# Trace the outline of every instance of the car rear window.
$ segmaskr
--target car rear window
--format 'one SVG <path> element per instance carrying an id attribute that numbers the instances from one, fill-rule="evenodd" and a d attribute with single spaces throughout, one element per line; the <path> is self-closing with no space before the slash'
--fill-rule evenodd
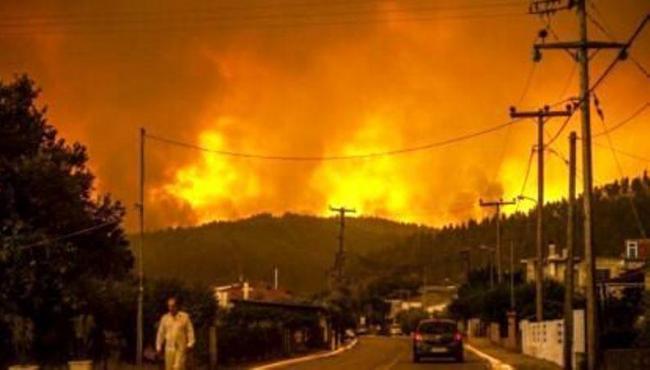
<path id="1" fill-rule="evenodd" d="M 442 334 L 453 333 L 456 331 L 457 327 L 455 323 L 443 322 L 426 322 L 419 325 L 418 332 L 425 334 Z"/>

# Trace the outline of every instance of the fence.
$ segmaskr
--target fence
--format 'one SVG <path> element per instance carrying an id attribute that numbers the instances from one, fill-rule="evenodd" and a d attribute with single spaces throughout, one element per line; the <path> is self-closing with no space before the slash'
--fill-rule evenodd
<path id="1" fill-rule="evenodd" d="M 553 320 L 538 322 L 531 322 L 524 320 L 520 324 L 522 344 L 522 352 L 527 355 L 553 362 L 564 367 L 564 358 L 563 354 L 564 346 L 564 320 Z M 584 310 L 574 310 L 573 345 L 572 355 L 574 369 L 576 367 L 577 360 L 585 351 L 585 331 Z"/>

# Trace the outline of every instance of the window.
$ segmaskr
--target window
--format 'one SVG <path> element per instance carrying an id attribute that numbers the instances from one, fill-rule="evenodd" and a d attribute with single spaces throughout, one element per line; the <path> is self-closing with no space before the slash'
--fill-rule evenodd
<path id="1" fill-rule="evenodd" d="M 639 255 L 639 252 L 638 241 L 634 240 L 628 240 L 626 244 L 626 258 L 629 259 L 638 259 Z"/>

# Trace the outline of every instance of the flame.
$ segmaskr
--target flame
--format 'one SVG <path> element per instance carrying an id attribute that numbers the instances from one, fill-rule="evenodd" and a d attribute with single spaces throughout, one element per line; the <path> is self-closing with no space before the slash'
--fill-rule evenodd
<path id="1" fill-rule="evenodd" d="M 311 180 L 311 185 L 316 192 L 320 192 L 326 195 L 328 205 L 351 207 L 361 214 L 389 217 L 404 216 L 409 206 L 414 189 L 407 181 L 403 175 L 399 160 L 387 157 L 341 162 L 330 162 L 322 164 L 314 173 Z M 395 144 L 395 137 L 389 137 L 381 128 L 387 126 L 380 117 L 375 116 L 368 119 L 364 126 L 358 131 L 352 141 L 345 146 L 340 153 L 344 155 L 355 155 L 385 151 Z"/>
<path id="2" fill-rule="evenodd" d="M 253 199 L 260 195 L 260 185 L 257 177 L 237 166 L 226 158 L 205 151 L 200 157 L 200 161 L 195 164 L 191 164 L 176 170 L 172 182 L 164 185 L 160 188 L 152 190 L 154 194 L 164 193 L 190 205 L 195 212 L 199 222 L 203 222 L 239 215 L 236 207 L 232 205 L 232 200 L 236 198 L 240 200 Z M 225 149 L 225 140 L 222 134 L 217 131 L 209 130 L 201 133 L 199 137 L 200 145 L 206 148 Z"/>

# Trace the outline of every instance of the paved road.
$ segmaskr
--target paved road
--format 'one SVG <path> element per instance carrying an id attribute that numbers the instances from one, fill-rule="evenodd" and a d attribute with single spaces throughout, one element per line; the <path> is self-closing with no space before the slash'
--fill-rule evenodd
<path id="1" fill-rule="evenodd" d="M 444 360 L 428 361 L 421 363 L 412 363 L 410 338 L 362 337 L 359 343 L 352 349 L 337 356 L 301 363 L 284 367 L 284 369 L 303 370 L 311 369 L 326 370 L 332 369 L 369 370 L 424 370 L 428 369 L 453 370 L 483 370 L 490 369 L 488 365 L 469 351 L 465 350 L 465 363 L 456 363 Z"/>

